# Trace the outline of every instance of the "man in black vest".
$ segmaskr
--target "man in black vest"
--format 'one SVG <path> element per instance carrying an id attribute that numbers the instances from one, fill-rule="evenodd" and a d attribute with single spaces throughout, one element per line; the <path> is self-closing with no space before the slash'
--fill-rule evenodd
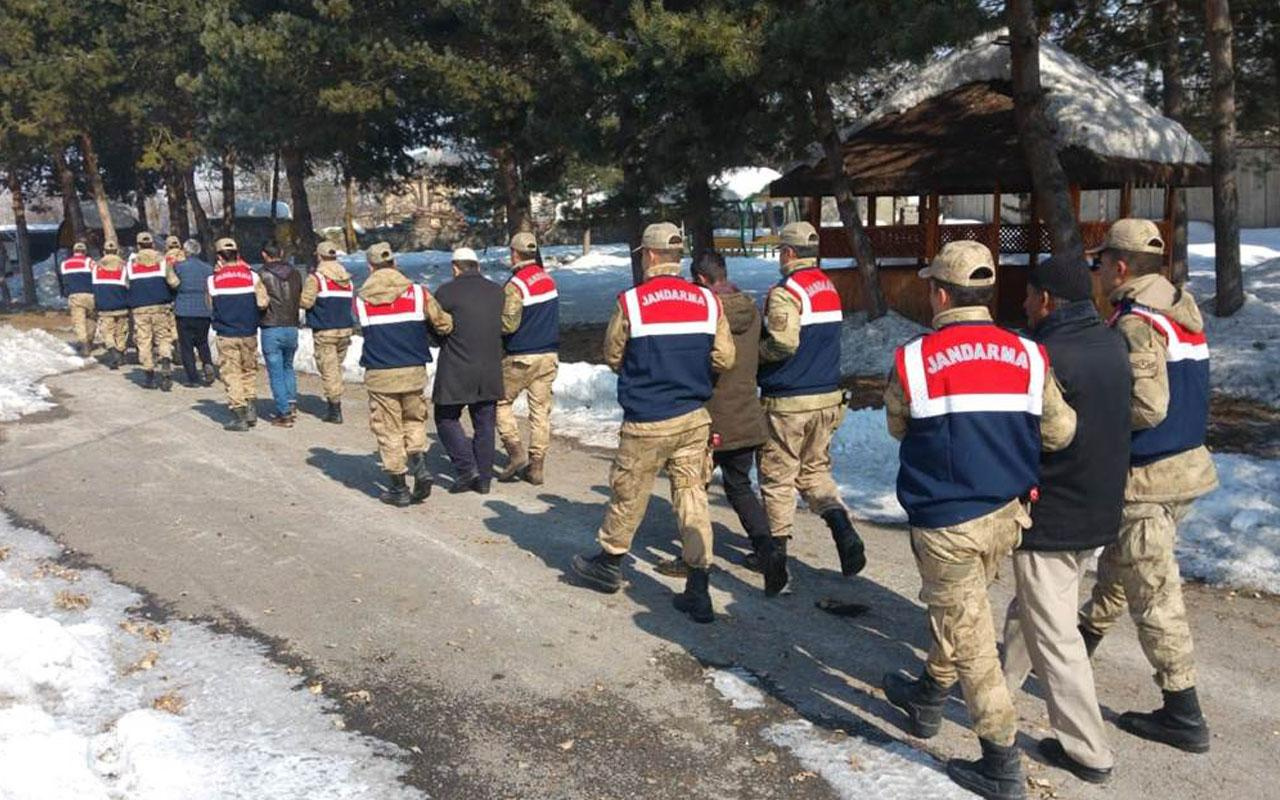
<path id="1" fill-rule="evenodd" d="M 1032 522 L 1012 560 L 1017 592 L 1005 620 L 1005 671 L 1010 693 L 1020 688 L 1033 667 L 1043 687 L 1054 737 L 1043 739 L 1038 748 L 1047 760 L 1086 781 L 1102 784 L 1110 777 L 1113 761 L 1096 695 L 1093 673 L 1077 621 L 1080 578 L 1094 550 L 1117 541 L 1129 460 L 1129 402 L 1132 381 L 1127 348 L 1121 336 L 1102 322 L 1091 299 L 1092 285 L 1087 265 L 1078 260 L 1054 256 L 1031 268 L 1024 306 L 1034 339 L 1046 348 L 1067 401 L 1077 414 L 1077 432 L 1070 446 L 1057 452 L 1042 454 L 1038 501 L 1032 505 Z"/>
<path id="2" fill-rule="evenodd" d="M 503 288 L 485 278 L 480 270 L 477 256 L 471 248 L 463 247 L 454 250 L 452 262 L 454 279 L 440 287 L 435 295 L 441 307 L 453 320 L 453 330 L 443 339 L 432 393 L 438 434 L 455 468 L 456 479 L 450 493 L 471 491 L 488 494 L 492 478 L 496 423 L 496 404 L 504 395 L 502 368 L 503 349 L 502 334 Z M 467 437 L 461 422 L 463 407 L 468 408 L 473 428 L 473 437 Z"/>

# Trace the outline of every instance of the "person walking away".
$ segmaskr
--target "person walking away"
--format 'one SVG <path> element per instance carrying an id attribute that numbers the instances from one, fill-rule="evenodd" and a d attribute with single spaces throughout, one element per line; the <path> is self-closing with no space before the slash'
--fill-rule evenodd
<path id="1" fill-rule="evenodd" d="M 176 263 L 173 268 L 179 281 L 174 304 L 180 358 L 187 381 L 187 385 L 193 387 L 201 384 L 211 386 L 214 379 L 213 363 L 209 345 L 210 311 L 205 298 L 209 279 L 213 276 L 213 267 L 199 258 L 202 248 L 198 241 L 190 238 L 182 247 L 184 258 Z M 203 371 L 197 371 L 196 358 L 198 352 Z"/>
<path id="2" fill-rule="evenodd" d="M 187 259 L 189 255 L 179 237 L 174 235 L 168 235 L 165 240 L 165 246 L 164 257 L 167 264 L 171 267 L 176 268 L 176 265 Z"/>
<path id="3" fill-rule="evenodd" d="M 901 443 L 897 495 L 909 518 L 912 549 L 922 581 L 921 599 L 927 606 L 932 642 L 921 678 L 912 682 L 895 673 L 884 676 L 885 698 L 909 714 L 909 732 L 924 739 L 937 734 L 948 689 L 959 681 L 983 755 L 978 761 L 950 760 L 946 772 L 954 782 L 985 798 L 1024 798 L 1021 758 L 1015 744 L 1017 718 L 998 660 L 988 588 L 1002 559 L 1016 548 L 1030 520 L 1025 508 L 1038 482 L 1040 450 L 1059 451 L 1073 440 L 1076 414 L 1065 402 L 1044 350 L 1036 343 L 994 325 L 988 307 L 995 294 L 996 270 L 990 249 L 975 241 L 949 242 L 919 275 L 928 280 L 934 330 L 899 347 L 884 395 L 888 430 Z"/>
<path id="4" fill-rule="evenodd" d="M 105 241 L 103 248 L 103 258 L 93 265 L 92 286 L 94 306 L 98 319 L 98 327 L 106 351 L 103 361 L 111 370 L 118 370 L 123 361 L 128 339 L 129 323 L 128 285 L 125 262 L 119 255 L 117 242 Z"/>
<path id="5" fill-rule="evenodd" d="M 91 355 L 96 329 L 93 281 L 94 262 L 88 255 L 87 244 L 78 241 L 73 244 L 72 254 L 59 265 L 62 291 L 67 300 L 76 337 L 75 348 L 78 355 L 86 358 Z"/>
<path id="6" fill-rule="evenodd" d="M 695 285 L 679 277 L 684 240 L 680 230 L 670 223 L 656 223 L 644 229 L 641 247 L 645 281 L 620 295 L 607 328 L 604 349 L 605 362 L 618 374 L 618 400 L 625 413 L 610 477 L 611 499 L 597 537 L 601 550 L 592 556 L 575 555 L 571 567 L 588 587 L 611 594 L 622 588 L 621 564 L 644 517 L 656 474 L 666 468 L 687 572 L 684 592 L 673 599 L 676 608 L 701 624 L 715 621 L 709 590 L 709 574 L 713 545 L 706 489 L 705 462 L 712 420 L 704 405 L 712 398 L 714 375 L 731 369 L 735 361 L 734 340 L 717 295 L 709 289 Z"/>
<path id="7" fill-rule="evenodd" d="M 154 241 L 151 234 L 144 231 L 137 235 L 137 250 L 127 261 L 128 296 L 139 360 L 145 374 L 143 387 L 149 389 L 158 387 L 163 391 L 170 391 L 172 383 L 172 348 L 175 338 L 172 310 L 173 291 L 178 285 L 178 279 L 172 268 L 153 247 Z M 157 384 L 157 365 L 159 370 L 159 380 Z"/>
<path id="8" fill-rule="evenodd" d="M 343 423 L 341 403 L 344 391 L 343 364 L 352 339 L 355 323 L 353 308 L 354 287 L 351 276 L 337 259 L 338 251 L 333 242 L 320 242 L 317 248 L 318 263 L 315 270 L 304 282 L 299 304 L 307 313 L 307 323 L 312 332 L 314 353 L 327 405 L 324 421 L 336 424 Z"/>
<path id="9" fill-rule="evenodd" d="M 379 494 L 380 502 L 400 507 L 424 501 L 430 494 L 433 482 L 425 459 L 427 410 L 426 389 L 426 364 L 432 361 L 429 344 L 429 333 L 448 334 L 454 324 L 425 286 L 415 284 L 397 269 L 391 246 L 383 241 L 370 247 L 366 254 L 371 273 L 357 293 L 356 311 L 364 341 L 360 363 L 365 369 L 364 381 L 368 394 L 371 430 L 377 442 L 382 468 L 388 479 L 388 488 Z M 406 480 L 410 472 L 415 480 L 411 490 Z"/>
<path id="10" fill-rule="evenodd" d="M 498 479 L 504 482 L 523 478 L 534 486 L 544 483 L 545 458 L 550 444 L 553 385 L 558 373 L 559 319 L 559 302 L 557 285 L 551 275 L 542 267 L 536 238 L 530 232 L 519 232 L 510 239 L 512 273 L 505 286 L 502 325 L 504 356 L 502 363 L 504 395 L 497 405 L 497 430 L 510 460 Z M 522 393 L 526 395 L 530 433 L 530 446 L 525 449 L 512 406 Z"/>
<path id="11" fill-rule="evenodd" d="M 503 397 L 502 355 L 502 316 L 504 300 L 503 288 L 482 275 L 475 251 L 462 246 L 454 251 L 452 260 L 453 280 L 439 287 L 435 295 L 441 307 L 452 319 L 452 329 L 442 340 L 433 390 L 437 431 L 454 467 L 455 480 L 450 493 L 472 491 L 487 495 L 492 480 L 497 401 Z M 473 429 L 471 438 L 466 435 L 461 422 L 463 408 L 468 411 Z"/>
<path id="12" fill-rule="evenodd" d="M 215 332 L 218 355 L 218 371 L 225 386 L 232 419 L 224 427 L 227 431 L 243 432 L 256 425 L 258 334 L 260 314 L 269 304 L 268 294 L 259 277 L 240 257 L 236 241 L 223 237 L 215 243 L 216 263 L 214 273 L 207 280 L 206 302 L 211 311 L 211 325 Z"/>
<path id="13" fill-rule="evenodd" d="M 840 335 L 843 316 L 840 297 L 829 277 L 817 265 L 819 239 L 816 229 L 808 222 L 795 222 L 783 227 L 779 252 L 782 280 L 767 294 L 765 310 L 765 337 L 760 348 L 759 382 L 765 408 L 769 436 L 759 458 L 761 491 L 775 546 L 785 563 L 788 541 L 793 533 L 797 489 L 809 508 L 823 519 L 833 536 L 843 576 L 856 576 L 866 565 L 864 544 L 852 523 L 831 474 L 830 442 L 844 418 L 844 397 L 840 385 Z"/>
<path id="14" fill-rule="evenodd" d="M 1125 501 L 1118 541 L 1104 548 L 1098 562 L 1098 579 L 1081 614 L 1080 627 L 1090 654 L 1128 607 L 1142 646 L 1163 696 L 1162 707 L 1151 713 L 1125 712 L 1116 724 L 1128 733 L 1196 754 L 1209 751 L 1209 730 L 1198 701 L 1193 647 L 1176 556 L 1177 528 L 1195 500 L 1218 486 L 1215 466 L 1204 443 L 1209 412 L 1209 349 L 1199 308 L 1188 290 L 1172 285 L 1162 274 L 1164 243 L 1156 226 L 1149 220 L 1121 219 L 1111 226 L 1094 263 L 1115 310 L 1109 322 L 1126 340 L 1132 372 L 1130 465 L 1125 486 Z"/>
<path id="15" fill-rule="evenodd" d="M 275 408 L 269 423 L 277 427 L 292 427 L 296 419 L 297 383 L 294 360 L 298 346 L 299 311 L 303 280 L 299 271 L 283 260 L 283 248 L 272 239 L 264 244 L 262 250 L 263 266 L 260 277 L 269 297 L 268 307 L 264 310 L 260 323 L 260 339 Z"/>
<path id="16" fill-rule="evenodd" d="M 1096 549 L 1116 542 L 1121 520 L 1124 486 L 1129 460 L 1129 401 L 1132 384 L 1127 349 L 1121 336 L 1102 322 L 1092 301 L 1092 283 L 1086 263 L 1054 255 L 1031 268 L 1024 306 L 1033 339 L 1046 349 L 1067 402 L 1077 414 L 1076 432 L 1071 444 L 1060 451 L 1041 454 L 1037 501 L 1030 506 L 1031 523 L 1012 559 L 1017 594 L 1006 613 L 1004 667 L 1009 692 L 1016 692 L 1034 667 L 1047 705 L 1053 736 L 1041 740 L 1037 748 L 1047 761 L 1089 782 L 1102 783 L 1109 778 L 1114 762 L 1097 699 L 1093 671 L 1076 622 L 1081 578 Z"/>

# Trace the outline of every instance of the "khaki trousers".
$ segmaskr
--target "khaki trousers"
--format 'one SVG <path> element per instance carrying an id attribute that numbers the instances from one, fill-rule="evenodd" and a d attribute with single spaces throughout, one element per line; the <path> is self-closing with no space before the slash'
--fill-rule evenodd
<path id="1" fill-rule="evenodd" d="M 820 515 L 830 510 L 844 507 L 831 473 L 830 443 L 844 418 L 845 405 L 839 404 L 824 409 L 791 413 L 766 413 L 769 437 L 760 454 L 759 471 L 762 497 L 773 537 L 791 537 L 796 507 L 796 490 L 814 513 Z"/>
<path id="2" fill-rule="evenodd" d="M 349 328 L 312 331 L 313 341 L 316 364 L 321 377 L 323 393 L 329 402 L 337 402 L 341 400 L 344 391 L 343 364 L 351 342 L 353 331 Z"/>
<path id="3" fill-rule="evenodd" d="M 129 318 L 128 311 L 98 312 L 98 329 L 101 334 L 104 346 L 108 349 L 113 349 L 122 353 L 126 350 L 129 331 Z"/>
<path id="4" fill-rule="evenodd" d="M 522 392 L 527 392 L 528 417 L 530 429 L 529 455 L 533 457 L 544 457 L 550 444 L 553 385 L 558 372 L 558 355 L 554 353 L 508 356 L 503 361 L 504 398 L 497 403 L 497 429 L 500 438 L 503 443 L 520 441 L 521 436 L 512 406 Z"/>
<path id="5" fill-rule="evenodd" d="M 220 335 L 216 339 L 219 373 L 226 389 L 229 407 L 233 409 L 245 407 L 257 398 L 258 350 L 258 340 L 257 336 L 245 337 L 228 337 Z"/>
<path id="6" fill-rule="evenodd" d="M 76 337 L 85 347 L 87 352 L 92 349 L 97 327 L 94 314 L 95 306 L 93 293 L 75 293 L 68 296 L 68 305 Z"/>
<path id="7" fill-rule="evenodd" d="M 1017 718 L 999 661 L 988 588 L 997 576 L 999 562 L 1020 544 L 1022 531 L 1031 522 L 1020 502 L 1016 500 L 989 514 L 951 527 L 933 529 L 911 528 L 912 548 L 922 580 L 921 601 L 927 605 L 932 641 L 925 668 L 940 685 L 946 688 L 959 682 L 977 736 L 1008 747 L 1015 739 Z"/>
<path id="8" fill-rule="evenodd" d="M 669 477 L 671 495 L 686 564 L 694 568 L 709 568 L 712 550 L 712 536 L 704 471 L 710 426 L 703 425 L 691 430 L 667 436 L 633 436 L 623 432 L 610 474 L 611 501 L 597 538 L 603 550 L 616 556 L 629 552 L 634 535 L 645 515 L 653 484 L 659 471 L 665 467 Z"/>
<path id="9" fill-rule="evenodd" d="M 407 473 L 408 456 L 425 451 L 427 446 L 426 424 L 428 417 L 428 404 L 422 390 L 412 392 L 394 393 L 368 392 L 370 415 L 370 428 L 376 438 L 383 469 L 387 474 L 400 475 Z"/>
<path id="10" fill-rule="evenodd" d="M 1127 609 L 1136 626 L 1139 640 L 1147 659 L 1155 670 L 1155 682 L 1165 691 L 1179 691 L 1196 686 L 1193 644 L 1182 593 L 1182 582 L 1175 552 L 1177 526 L 1190 509 L 1190 502 L 1162 503 L 1126 502 L 1118 541 L 1104 548 L 1098 562 L 1098 578 L 1089 601 L 1080 613 L 1080 623 L 1098 635 L 1105 635 Z"/>
<path id="11" fill-rule="evenodd" d="M 173 342 L 176 341 L 176 329 L 171 309 L 164 306 L 151 306 L 132 310 L 134 334 L 139 356 L 139 362 L 144 370 L 150 371 L 155 369 L 155 350 L 161 359 L 171 359 Z"/>
<path id="12" fill-rule="evenodd" d="M 1093 550 L 1080 551 L 1018 551 L 1012 556 L 1017 595 L 1009 605 L 1004 632 L 1006 679 L 1011 694 L 1021 688 L 1033 667 L 1043 687 L 1052 729 L 1068 755 L 1086 766 L 1097 769 L 1108 769 L 1114 766 L 1114 756 L 1109 746 L 1097 698 L 1093 670 L 1077 625 L 1080 584 L 1086 562 Z"/>

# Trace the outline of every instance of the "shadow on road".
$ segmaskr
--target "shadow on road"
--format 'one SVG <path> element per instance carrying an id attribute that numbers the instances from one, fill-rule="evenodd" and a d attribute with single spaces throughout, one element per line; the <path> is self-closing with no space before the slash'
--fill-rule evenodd
<path id="1" fill-rule="evenodd" d="M 368 453 L 341 453 L 325 447 L 312 447 L 306 460 L 307 465 L 317 468 L 328 477 L 347 488 L 369 497 L 376 498 L 381 490 L 385 477 L 380 468 L 376 457 Z"/>

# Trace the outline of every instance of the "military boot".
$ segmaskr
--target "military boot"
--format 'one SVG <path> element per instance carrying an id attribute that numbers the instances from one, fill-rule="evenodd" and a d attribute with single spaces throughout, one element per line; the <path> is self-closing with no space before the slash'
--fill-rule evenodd
<path id="1" fill-rule="evenodd" d="M 109 348 L 104 357 L 104 363 L 110 370 L 114 371 L 118 370 L 122 362 L 122 355 L 118 349 L 113 348 Z"/>
<path id="2" fill-rule="evenodd" d="M 918 680 L 911 680 L 896 673 L 886 674 L 882 680 L 882 687 L 889 702 L 906 712 L 909 717 L 908 731 L 914 736 L 927 739 L 936 735 L 940 731 L 944 705 L 950 690 L 939 685 L 925 668 Z"/>
<path id="3" fill-rule="evenodd" d="M 788 559 L 788 537 L 769 537 L 761 549 L 761 570 L 764 576 L 765 590 L 766 596 L 776 596 L 789 584 Z"/>
<path id="4" fill-rule="evenodd" d="M 749 539 L 751 547 L 751 552 L 745 555 L 742 563 L 745 568 L 754 572 L 763 572 L 763 553 L 768 545 L 768 537 L 763 537 L 751 536 Z"/>
<path id="5" fill-rule="evenodd" d="M 425 453 L 419 452 L 411 455 L 409 459 L 409 470 L 414 479 L 412 491 L 410 496 L 413 503 L 420 503 L 429 497 L 433 487 L 433 480 L 427 465 Z"/>
<path id="6" fill-rule="evenodd" d="M 328 423 L 343 424 L 343 418 L 341 406 L 341 401 L 327 401 L 327 412 L 323 421 Z"/>
<path id="7" fill-rule="evenodd" d="M 536 486 L 541 486 L 544 482 L 544 476 L 545 456 L 541 455 L 534 455 L 530 457 L 528 465 L 524 471 L 523 475 L 523 479 L 530 484 Z"/>
<path id="8" fill-rule="evenodd" d="M 834 508 L 821 515 L 829 528 L 837 549 L 843 575 L 850 576 L 858 574 L 866 565 L 864 544 L 852 524 L 847 512 L 842 508 Z"/>
<path id="9" fill-rule="evenodd" d="M 947 762 L 946 772 L 955 783 L 987 800 L 1025 800 L 1025 786 L 1020 753 L 1016 745 L 1002 746 L 985 739 L 979 739 L 983 757 L 975 761 L 952 759 Z"/>
<path id="10" fill-rule="evenodd" d="M 602 551 L 588 558 L 581 555 L 574 555 L 571 564 L 573 572 L 589 587 L 605 593 L 616 593 L 622 588 L 621 565 L 623 556 L 609 554 Z"/>
<path id="11" fill-rule="evenodd" d="M 1084 642 L 1087 655 L 1091 660 L 1103 637 L 1102 635 L 1094 632 L 1082 624 L 1077 627 Z"/>
<path id="12" fill-rule="evenodd" d="M 146 370 L 144 374 L 144 379 L 142 384 L 142 388 L 150 390 L 155 389 L 157 385 L 155 370 Z"/>
<path id="13" fill-rule="evenodd" d="M 1209 730 L 1200 708 L 1195 687 L 1179 691 L 1163 691 L 1164 706 L 1150 713 L 1126 712 L 1120 715 L 1115 724 L 1123 730 L 1144 739 L 1165 744 L 1190 753 L 1206 753 L 1210 748 Z"/>
<path id="14" fill-rule="evenodd" d="M 519 479 L 519 475 L 528 463 L 528 456 L 522 441 L 518 439 L 512 439 L 503 441 L 508 457 L 508 463 L 498 476 L 499 482 L 514 482 Z"/>
<path id="15" fill-rule="evenodd" d="M 380 493 L 378 498 L 382 503 L 399 507 L 408 507 L 412 502 L 410 490 L 407 485 L 405 474 L 393 474 L 387 473 L 389 487 Z"/>
<path id="16" fill-rule="evenodd" d="M 224 425 L 224 430 L 238 432 L 244 432 L 249 430 L 249 426 L 247 422 L 246 411 L 244 408 L 231 408 L 232 419 Z"/>
<path id="17" fill-rule="evenodd" d="M 246 417 L 247 423 L 251 428 L 257 425 L 258 417 L 256 403 L 256 398 L 252 398 L 247 402 L 246 409 Z"/>
<path id="18" fill-rule="evenodd" d="M 705 568 L 697 568 L 689 567 L 684 592 L 675 596 L 672 603 L 676 609 L 687 614 L 696 622 L 704 624 L 714 622 L 713 606 L 709 593 L 709 570 Z"/>
<path id="19" fill-rule="evenodd" d="M 172 388 L 172 362 L 168 359 L 161 359 L 159 363 L 159 386 L 162 392 L 169 392 Z"/>

